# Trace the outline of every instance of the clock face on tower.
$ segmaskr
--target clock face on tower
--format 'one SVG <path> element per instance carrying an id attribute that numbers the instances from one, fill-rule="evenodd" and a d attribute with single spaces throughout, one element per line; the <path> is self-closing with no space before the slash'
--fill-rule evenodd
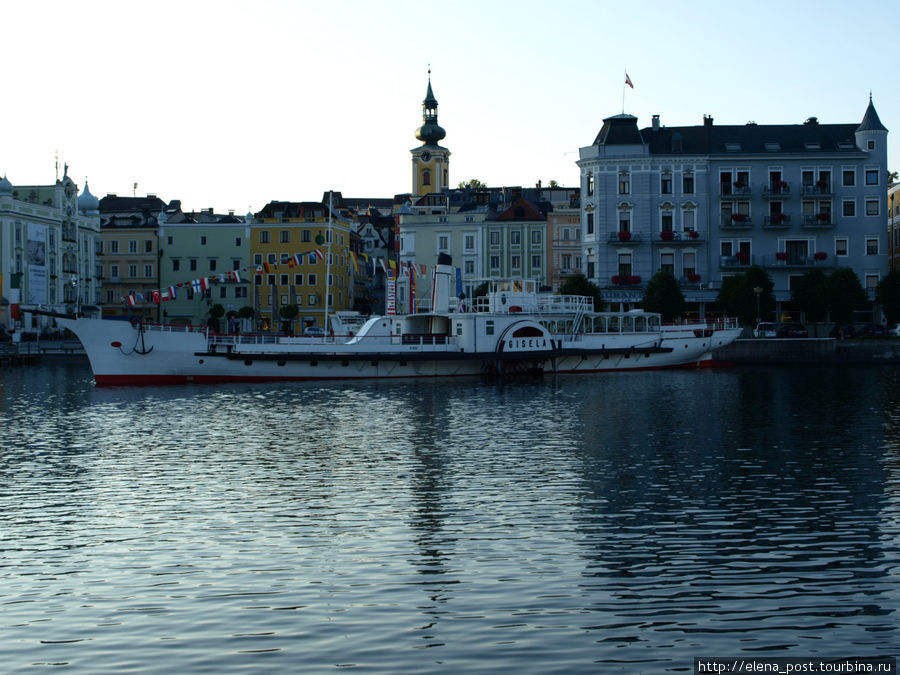
<path id="1" fill-rule="evenodd" d="M 422 153 L 421 158 L 424 162 L 428 162 L 431 158 L 431 154 L 427 151 L 426 151 Z"/>

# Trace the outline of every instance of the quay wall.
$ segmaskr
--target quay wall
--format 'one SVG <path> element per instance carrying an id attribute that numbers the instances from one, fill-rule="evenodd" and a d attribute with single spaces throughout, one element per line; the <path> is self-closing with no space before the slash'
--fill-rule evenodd
<path id="1" fill-rule="evenodd" d="M 890 338 L 855 340 L 839 340 L 831 338 L 809 338 L 789 339 L 767 338 L 765 339 L 739 339 L 730 345 L 714 352 L 714 359 L 719 362 L 738 364 L 841 363 L 889 363 L 900 364 L 900 340 Z"/>

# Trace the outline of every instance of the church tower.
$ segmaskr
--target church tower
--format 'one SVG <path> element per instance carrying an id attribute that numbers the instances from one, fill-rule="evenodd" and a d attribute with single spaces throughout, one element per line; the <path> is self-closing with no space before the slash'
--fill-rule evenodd
<path id="1" fill-rule="evenodd" d="M 415 133 L 416 138 L 422 142 L 422 146 L 412 149 L 412 193 L 416 196 L 440 192 L 449 185 L 449 161 L 450 151 L 437 143 L 446 136 L 445 130 L 438 125 L 438 103 L 434 96 L 431 84 L 429 67 L 427 92 L 422 104 L 423 110 L 423 123 Z"/>

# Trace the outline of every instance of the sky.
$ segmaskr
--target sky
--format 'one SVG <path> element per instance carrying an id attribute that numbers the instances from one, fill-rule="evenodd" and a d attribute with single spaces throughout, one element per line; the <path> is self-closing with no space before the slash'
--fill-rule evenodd
<path id="1" fill-rule="evenodd" d="M 0 170 L 15 185 L 51 184 L 64 168 L 81 188 L 86 180 L 95 196 L 154 194 L 167 201 L 180 198 L 184 210 L 257 211 L 271 200 L 317 201 L 330 189 L 349 197 L 383 198 L 411 191 L 410 150 L 420 145 L 413 135 L 420 124 L 429 71 L 450 158 L 450 185 L 476 178 L 490 185 L 579 184 L 578 149 L 591 144 L 606 117 L 627 111 L 646 127 L 654 113 L 668 126 L 700 125 L 706 113 L 718 124 L 799 124 L 813 115 L 822 123 L 858 123 L 871 95 L 884 126 L 900 134 L 900 94 L 891 26 L 897 23 L 894 1 L 756 0 L 751 4 L 701 0 L 625 2 L 457 0 L 441 3 L 399 0 L 251 0 L 60 1 L 4 3 L 2 9 L 0 139 Z M 889 137 L 889 170 L 900 171 L 900 142 Z M 635 88 L 623 86 L 626 71 Z"/>

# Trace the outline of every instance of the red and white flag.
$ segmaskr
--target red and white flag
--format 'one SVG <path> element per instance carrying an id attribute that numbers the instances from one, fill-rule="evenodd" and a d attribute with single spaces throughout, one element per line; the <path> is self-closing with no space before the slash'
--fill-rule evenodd
<path id="1" fill-rule="evenodd" d="M 632 88 L 633 89 L 634 87 L 632 82 L 626 71 L 625 76 L 625 84 Z"/>

